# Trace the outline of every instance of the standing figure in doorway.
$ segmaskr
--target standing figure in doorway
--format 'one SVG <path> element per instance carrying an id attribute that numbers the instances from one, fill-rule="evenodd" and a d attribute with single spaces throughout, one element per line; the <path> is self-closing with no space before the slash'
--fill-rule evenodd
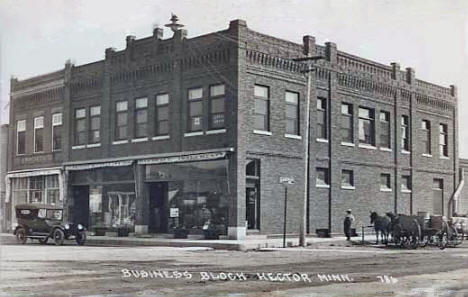
<path id="1" fill-rule="evenodd" d="M 355 219 L 350 208 L 346 211 L 346 215 L 344 219 L 344 232 L 347 239 L 349 242 L 351 235 L 351 228 L 353 223 Z"/>

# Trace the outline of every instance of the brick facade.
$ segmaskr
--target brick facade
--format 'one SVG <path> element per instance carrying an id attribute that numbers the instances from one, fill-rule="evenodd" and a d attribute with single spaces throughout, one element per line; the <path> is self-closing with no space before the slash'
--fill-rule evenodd
<path id="1" fill-rule="evenodd" d="M 446 88 L 416 79 L 414 70 L 401 71 L 398 64 L 384 65 L 339 51 L 336 44 L 316 45 L 314 37 L 306 36 L 302 45 L 261 34 L 249 29 L 243 20 L 230 21 L 229 29 L 187 39 L 185 30 L 177 30 L 172 38 L 162 39 L 162 29 L 157 28 L 151 37 L 140 39 L 127 35 L 125 50 L 106 49 L 104 60 L 78 66 L 68 63 L 63 70 L 21 81 L 11 80 L 12 102 L 10 111 L 9 172 L 42 168 L 49 168 L 127 158 L 142 159 L 146 156 L 225 149 L 228 153 L 230 195 L 228 226 L 231 237 L 239 238 L 245 234 L 246 206 L 246 163 L 248 159 L 260 160 L 260 234 L 277 234 L 282 232 L 284 186 L 279 183 L 279 177 L 293 177 L 297 183 L 288 187 L 288 233 L 298 233 L 304 194 L 304 142 L 307 89 L 307 78 L 304 72 L 306 65 L 292 60 L 305 55 L 325 57 L 313 63 L 310 112 L 310 149 L 309 166 L 308 231 L 313 234 L 317 228 L 331 228 L 333 232 L 340 232 L 345 209 L 352 208 L 357 220 L 356 225 L 369 225 L 369 211 L 408 213 L 433 212 L 433 179 L 443 179 L 444 214 L 449 214 L 448 202 L 458 184 L 457 117 L 456 87 Z M 101 138 L 99 146 L 89 144 L 77 145 L 74 141 L 75 109 L 86 108 L 88 121 L 90 106 L 101 105 Z M 208 97 L 209 87 L 219 83 L 225 84 L 225 130 L 211 133 L 208 124 L 209 102 Z M 203 87 L 203 130 L 196 135 L 187 134 L 188 88 Z M 155 95 L 168 92 L 170 100 L 170 126 L 168 139 L 155 139 Z M 268 86 L 269 90 L 269 130 L 261 133 L 254 128 L 255 110 L 254 85 Z M 285 119 L 285 91 L 299 93 L 299 136 L 287 138 Z M 375 145 L 370 147 L 359 146 L 359 106 L 373 109 L 375 117 Z M 135 141 L 134 98 L 148 97 L 148 115 L 147 140 Z M 128 140 L 115 144 L 116 101 L 128 100 Z M 341 131 L 341 106 L 343 102 L 353 105 L 353 142 L 343 146 Z M 61 152 L 52 152 L 51 117 L 54 112 L 63 112 L 63 135 Z M 326 140 L 317 140 L 317 96 L 326 99 L 328 135 Z M 44 153 L 33 153 L 33 117 L 44 115 Z M 380 110 L 390 114 L 390 149 L 383 149 L 379 144 L 380 127 L 379 120 Z M 26 119 L 26 155 L 16 156 L 16 121 Z M 421 120 L 431 121 L 431 156 L 422 156 L 421 138 Z M 400 115 L 409 115 L 410 141 L 409 154 L 402 153 Z M 439 156 L 439 123 L 448 125 L 448 158 Z M 329 168 L 329 187 L 316 187 L 316 167 Z M 341 169 L 354 170 L 354 189 L 341 189 Z M 401 190 L 401 175 L 412 175 L 412 192 L 403 194 Z M 383 172 L 391 175 L 391 191 L 380 191 L 380 176 Z M 64 201 L 72 200 L 70 189 L 65 192 Z M 144 200 L 145 192 L 140 192 L 136 198 Z"/>

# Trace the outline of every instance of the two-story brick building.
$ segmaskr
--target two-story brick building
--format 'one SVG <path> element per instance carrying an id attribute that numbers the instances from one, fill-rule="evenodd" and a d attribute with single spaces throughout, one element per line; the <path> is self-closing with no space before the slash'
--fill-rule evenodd
<path id="1" fill-rule="evenodd" d="M 172 227 L 182 226 L 196 233 L 208 218 L 224 227 L 229 238 L 243 238 L 246 233 L 275 234 L 282 232 L 284 186 L 279 183 L 280 176 L 294 178 L 296 183 L 288 188 L 288 233 L 298 233 L 304 198 L 304 143 L 307 95 L 310 90 L 309 168 L 306 215 L 308 233 L 324 228 L 340 233 L 344 210 L 351 208 L 357 217 L 357 224 L 368 224 L 369 210 L 415 213 L 422 211 L 450 215 L 450 200 L 458 184 L 457 117 L 456 87 L 445 88 L 416 79 L 414 69 L 401 70 L 397 63 L 387 66 L 339 51 L 334 43 L 316 44 L 313 37 L 305 36 L 301 45 L 252 31 L 243 20 L 231 21 L 228 29 L 188 39 L 185 30 L 175 29 L 172 38 L 163 39 L 162 29 L 156 28 L 151 36 L 143 39 L 127 36 L 125 50 L 106 49 L 104 60 L 77 66 L 67 62 L 63 70 L 23 80 L 12 79 L 9 138 L 9 168 L 7 176 L 7 201 L 10 211 L 16 204 L 26 202 L 64 205 L 68 218 L 86 223 L 90 231 L 111 230 L 125 225 L 137 233 L 168 233 Z M 292 60 L 305 56 L 323 56 L 314 65 L 308 90 L 306 64 Z"/>

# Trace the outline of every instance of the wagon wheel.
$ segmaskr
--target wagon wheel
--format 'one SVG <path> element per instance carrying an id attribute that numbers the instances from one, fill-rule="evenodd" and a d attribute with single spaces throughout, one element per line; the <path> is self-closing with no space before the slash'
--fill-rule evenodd
<path id="1" fill-rule="evenodd" d="M 27 238 L 25 229 L 23 228 L 18 228 L 16 232 L 16 237 L 17 243 L 24 244 L 27 242 Z"/>
<path id="2" fill-rule="evenodd" d="M 430 238 L 429 240 L 429 236 L 425 235 L 427 236 L 423 236 L 419 242 L 419 247 L 425 247 L 429 244 Z"/>
<path id="3" fill-rule="evenodd" d="M 441 250 L 445 249 L 448 245 L 448 235 L 445 231 L 438 236 L 438 246 Z"/>
<path id="4" fill-rule="evenodd" d="M 410 247 L 413 249 L 417 249 L 419 247 L 420 243 L 419 237 L 417 236 L 412 236 L 410 242 Z"/>

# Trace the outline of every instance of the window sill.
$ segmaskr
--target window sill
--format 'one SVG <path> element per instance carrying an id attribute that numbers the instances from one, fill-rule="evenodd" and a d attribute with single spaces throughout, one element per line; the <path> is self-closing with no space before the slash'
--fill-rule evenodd
<path id="1" fill-rule="evenodd" d="M 93 144 L 89 144 L 85 146 L 88 148 L 94 148 L 102 146 L 101 145 L 101 143 L 95 143 Z"/>
<path id="2" fill-rule="evenodd" d="M 392 192 L 392 189 L 386 188 L 382 188 L 381 187 L 380 192 Z"/>
<path id="3" fill-rule="evenodd" d="M 423 153 L 422 155 L 423 157 L 432 158 L 432 154 L 427 154 Z"/>
<path id="4" fill-rule="evenodd" d="M 142 138 L 136 138 L 131 140 L 132 143 L 143 142 L 149 141 L 148 140 L 148 138 L 146 137 Z"/>
<path id="5" fill-rule="evenodd" d="M 184 133 L 184 137 L 200 136 L 203 135 L 203 131 L 196 131 L 194 132 L 190 132 Z"/>
<path id="6" fill-rule="evenodd" d="M 384 147 L 380 147 L 379 150 L 381 151 L 392 152 L 392 149 L 390 148 Z"/>
<path id="7" fill-rule="evenodd" d="M 353 186 L 341 186 L 341 189 L 346 190 L 355 190 L 355 187 Z"/>
<path id="8" fill-rule="evenodd" d="M 86 147 L 86 145 L 75 145 L 77 146 L 72 146 L 72 150 L 85 149 Z"/>
<path id="9" fill-rule="evenodd" d="M 450 158 L 446 156 L 441 156 L 438 158 L 445 160 L 449 160 Z"/>
<path id="10" fill-rule="evenodd" d="M 210 130 L 206 131 L 206 133 L 207 135 L 220 134 L 226 133 L 228 131 L 225 129 L 216 129 L 214 130 Z"/>
<path id="11" fill-rule="evenodd" d="M 401 153 L 402 154 L 410 155 L 411 153 L 411 152 L 406 150 L 402 150 Z"/>
<path id="12" fill-rule="evenodd" d="M 369 149 L 374 150 L 378 149 L 374 146 L 366 144 L 359 144 L 359 148 Z"/>
<path id="13" fill-rule="evenodd" d="M 170 136 L 168 135 L 159 135 L 161 136 L 156 136 L 152 137 L 152 140 L 165 140 L 170 139 Z"/>
<path id="14" fill-rule="evenodd" d="M 324 143 L 328 143 L 328 139 L 318 138 L 316 138 L 316 141 L 319 142 Z"/>
<path id="15" fill-rule="evenodd" d="M 256 134 L 270 136 L 272 135 L 272 132 L 263 130 L 253 130 L 253 133 Z"/>
<path id="16" fill-rule="evenodd" d="M 413 192 L 410 190 L 401 190 L 402 193 L 408 193 L 406 194 L 411 193 Z"/>
<path id="17" fill-rule="evenodd" d="M 300 135 L 288 134 L 284 134 L 284 137 L 289 138 L 301 140 L 302 138 L 302 136 Z"/>
<path id="18" fill-rule="evenodd" d="M 115 145 L 124 144 L 128 143 L 128 140 L 119 140 L 117 141 L 113 141 L 112 144 Z"/>
<path id="19" fill-rule="evenodd" d="M 355 147 L 355 144 L 354 143 L 346 142 L 341 142 L 341 144 L 342 146 Z"/>
<path id="20" fill-rule="evenodd" d="M 318 184 L 317 183 L 316 188 L 325 188 L 329 189 L 330 187 L 330 185 L 320 184 Z"/>

